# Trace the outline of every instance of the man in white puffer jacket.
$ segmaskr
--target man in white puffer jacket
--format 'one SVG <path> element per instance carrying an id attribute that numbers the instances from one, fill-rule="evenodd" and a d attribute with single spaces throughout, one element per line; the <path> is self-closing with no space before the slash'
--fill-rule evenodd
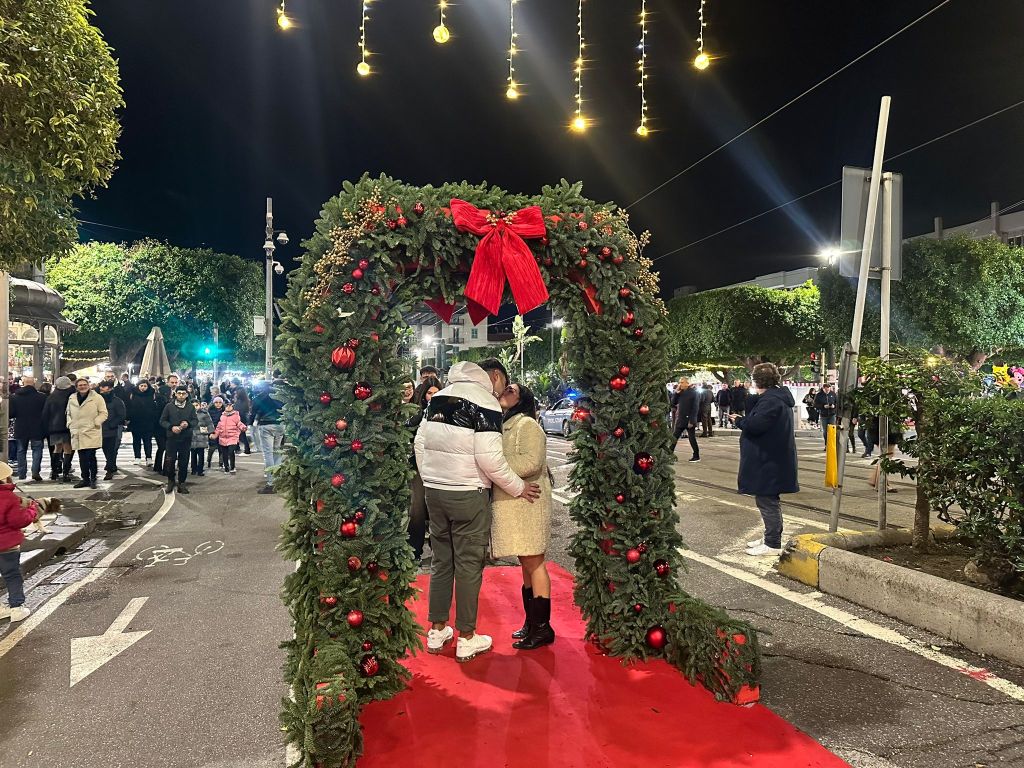
<path id="1" fill-rule="evenodd" d="M 454 631 L 448 624 L 454 583 L 456 598 L 456 626 L 460 632 L 456 652 L 456 661 L 465 662 L 492 648 L 492 638 L 476 633 L 477 607 L 491 524 L 490 489 L 493 482 L 512 496 L 535 500 L 539 494 L 539 486 L 522 480 L 509 467 L 502 449 L 502 414 L 488 374 L 476 363 L 460 362 L 450 368 L 447 386 L 432 396 L 414 441 L 417 466 L 424 485 L 429 521 L 432 567 L 429 594 L 428 652 L 438 654 L 454 639 Z"/>

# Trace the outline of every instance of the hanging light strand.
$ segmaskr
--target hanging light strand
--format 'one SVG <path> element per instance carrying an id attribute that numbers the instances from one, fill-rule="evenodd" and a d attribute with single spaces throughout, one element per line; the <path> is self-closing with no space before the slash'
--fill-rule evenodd
<path id="1" fill-rule="evenodd" d="M 517 0 L 510 0 L 509 5 L 510 31 L 509 35 L 508 64 L 508 71 L 506 97 L 511 100 L 517 99 L 519 95 L 518 87 L 515 78 L 515 57 L 517 53 L 517 46 L 516 42 L 517 34 L 515 30 L 515 7 Z"/>
<path id="2" fill-rule="evenodd" d="M 366 30 L 369 14 L 369 8 L 370 0 L 361 0 L 361 10 L 360 33 L 359 43 L 360 55 L 360 61 L 356 68 L 359 75 L 364 77 L 370 74 L 371 70 L 367 60 L 368 54 L 366 44 Z"/>
<path id="3" fill-rule="evenodd" d="M 289 29 L 292 25 L 292 23 L 286 12 L 286 0 L 281 0 L 277 12 L 277 23 L 280 29 L 285 30 Z"/>
<path id="4" fill-rule="evenodd" d="M 439 0 L 438 6 L 439 14 L 439 23 L 434 29 L 432 34 L 435 42 L 439 44 L 445 44 L 450 38 L 450 32 L 446 25 L 446 11 L 448 4 L 446 0 Z"/>
<path id="5" fill-rule="evenodd" d="M 577 30 L 578 34 L 578 56 L 575 63 L 575 80 L 576 86 L 575 109 L 575 115 L 571 126 L 573 130 L 581 132 L 587 129 L 587 121 L 583 112 L 583 74 L 585 41 L 583 29 L 583 8 L 584 0 L 578 0 Z"/>
<path id="6" fill-rule="evenodd" d="M 704 51 L 704 30 L 707 25 L 705 21 L 705 10 L 706 0 L 700 0 L 698 15 L 698 35 L 697 40 L 698 48 L 698 52 L 693 62 L 694 67 L 700 70 L 704 70 L 709 67 L 711 60 L 710 56 Z"/>
<path id="7" fill-rule="evenodd" d="M 640 94 L 640 121 L 636 131 L 637 135 L 644 137 L 648 136 L 647 117 L 647 103 L 645 89 L 646 71 L 646 37 L 647 31 L 646 0 L 641 0 L 640 27 L 639 57 L 638 62 L 639 78 L 638 83 Z"/>

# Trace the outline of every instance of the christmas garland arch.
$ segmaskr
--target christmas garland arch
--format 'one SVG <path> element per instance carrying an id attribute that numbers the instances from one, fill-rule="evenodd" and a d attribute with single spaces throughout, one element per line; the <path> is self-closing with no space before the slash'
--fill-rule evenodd
<path id="1" fill-rule="evenodd" d="M 569 370 L 589 403 L 577 410 L 571 515 L 578 527 L 570 547 L 576 563 L 575 601 L 582 611 L 592 640 L 623 660 L 664 658 L 725 701 L 756 701 L 761 662 L 754 629 L 685 594 L 675 578 L 682 565 L 665 385 L 669 374 L 663 337 L 665 310 L 656 295 L 657 283 L 622 210 L 582 198 L 580 185 L 563 182 L 531 198 L 484 185 L 410 186 L 389 178 L 364 177 L 325 204 L 299 268 L 291 276 L 278 343 L 289 450 L 274 480 L 290 511 L 281 549 L 298 564 L 283 591 L 294 622 L 295 637 L 286 643 L 285 677 L 292 690 L 281 712 L 287 739 L 299 748 L 301 766 L 332 768 L 353 765 L 363 748 L 358 716 L 364 704 L 400 693 L 410 676 L 399 661 L 420 646 L 420 630 L 407 606 L 416 572 L 406 535 L 412 433 L 405 427 L 412 406 L 402 405 L 401 388 L 409 369 L 398 353 L 409 332 L 402 314 L 426 302 L 443 316 L 476 284 L 501 299 L 505 276 L 493 287 L 496 254 L 520 304 L 540 276 L 556 313 L 566 321 Z M 491 275 L 471 274 L 488 246 Z M 471 301 L 469 310 L 477 315 L 489 309 Z"/>

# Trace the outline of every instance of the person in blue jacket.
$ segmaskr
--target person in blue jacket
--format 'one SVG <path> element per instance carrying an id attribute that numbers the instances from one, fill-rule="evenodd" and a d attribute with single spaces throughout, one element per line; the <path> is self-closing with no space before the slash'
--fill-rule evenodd
<path id="1" fill-rule="evenodd" d="M 732 414 L 728 417 L 741 430 L 738 487 L 740 493 L 754 496 L 766 529 L 762 539 L 748 542 L 746 553 L 752 556 L 777 555 L 781 553 L 783 524 L 780 495 L 799 492 L 797 472 L 797 457 L 794 429 L 794 397 L 788 388 L 780 385 L 781 375 L 775 364 L 763 363 L 754 367 L 752 376 L 757 396 L 750 399 L 745 417 Z"/>

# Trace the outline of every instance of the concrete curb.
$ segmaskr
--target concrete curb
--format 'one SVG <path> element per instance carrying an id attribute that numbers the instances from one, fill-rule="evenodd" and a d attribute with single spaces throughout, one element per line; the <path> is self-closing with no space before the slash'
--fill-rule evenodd
<path id="1" fill-rule="evenodd" d="M 776 567 L 780 573 L 829 594 L 842 598 L 950 639 L 974 651 L 995 657 L 1024 666 L 1024 606 L 1021 602 L 904 567 L 856 554 L 857 548 L 909 544 L 912 533 L 903 529 L 842 534 L 808 534 L 795 537 L 788 543 Z M 935 538 L 949 538 L 956 529 L 945 526 L 931 530 Z"/>

